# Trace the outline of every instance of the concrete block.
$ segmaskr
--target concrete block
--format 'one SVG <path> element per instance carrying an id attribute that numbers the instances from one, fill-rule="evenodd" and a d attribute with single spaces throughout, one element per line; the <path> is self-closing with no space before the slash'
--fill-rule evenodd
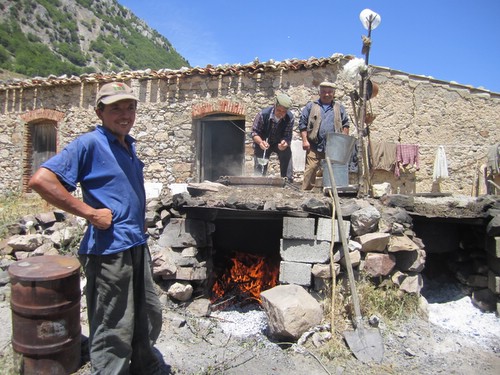
<path id="1" fill-rule="evenodd" d="M 488 273 L 488 287 L 491 291 L 497 295 L 500 295 L 500 275 L 495 274 L 495 273 L 490 270 Z"/>
<path id="2" fill-rule="evenodd" d="M 301 286 L 311 286 L 311 277 L 312 265 L 304 263 L 282 261 L 280 265 L 279 283 L 302 285 Z"/>
<path id="3" fill-rule="evenodd" d="M 288 239 L 295 239 L 314 240 L 315 230 L 315 219 L 313 218 L 283 217 L 283 227 L 282 234 L 283 238 Z"/>
<path id="4" fill-rule="evenodd" d="M 496 258 L 500 258 L 500 237 L 492 237 L 488 236 L 486 242 L 486 250 L 488 253 Z"/>
<path id="5" fill-rule="evenodd" d="M 319 241 L 332 241 L 332 219 L 322 218 L 318 218 L 318 225 L 317 229 L 316 238 Z M 335 220 L 334 231 L 333 235 L 334 235 L 335 242 L 341 242 L 338 220 Z M 343 222 L 345 233 L 347 239 L 349 238 L 350 228 L 351 223 L 347 220 L 343 220 Z"/>
<path id="6" fill-rule="evenodd" d="M 487 254 L 487 264 L 490 270 L 494 271 L 495 273 L 500 275 L 500 258 L 497 258 L 490 254 Z"/>
<path id="7" fill-rule="evenodd" d="M 303 240 L 285 239 L 281 239 L 281 246 L 280 253 L 282 260 L 287 261 L 310 263 L 327 263 L 330 258 L 330 242 L 324 241 Z"/>

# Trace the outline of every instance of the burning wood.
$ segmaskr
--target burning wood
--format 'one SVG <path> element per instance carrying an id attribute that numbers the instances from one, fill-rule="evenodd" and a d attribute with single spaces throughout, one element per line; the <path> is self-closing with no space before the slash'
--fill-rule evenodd
<path id="1" fill-rule="evenodd" d="M 225 306 L 230 303 L 243 302 L 254 302 L 261 303 L 260 293 L 277 285 L 279 266 L 270 262 L 267 257 L 248 253 L 239 252 L 235 252 L 229 260 L 228 266 L 221 276 L 215 282 L 212 289 L 212 307 L 217 306 Z"/>

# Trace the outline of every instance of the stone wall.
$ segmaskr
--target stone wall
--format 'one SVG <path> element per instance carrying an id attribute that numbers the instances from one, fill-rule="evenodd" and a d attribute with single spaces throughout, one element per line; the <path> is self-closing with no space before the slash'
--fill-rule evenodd
<path id="1" fill-rule="evenodd" d="M 337 96 L 345 105 L 352 118 L 353 112 L 349 91 L 338 73 L 350 57 L 336 56 L 330 58 L 260 63 L 256 62 L 248 65 L 157 71 L 123 72 L 118 74 L 36 79 L 0 84 L 0 167 L 3 177 L 0 181 L 0 193 L 23 192 L 26 187 L 26 175 L 29 175 L 30 143 L 28 125 L 46 120 L 41 109 L 48 109 L 65 114 L 57 123 L 57 145 L 59 150 L 77 136 L 92 129 L 97 120 L 93 110 L 95 94 L 102 83 L 114 80 L 126 81 L 138 94 L 141 101 L 132 135 L 137 138 L 139 155 L 146 164 L 145 177 L 149 182 L 159 182 L 165 185 L 200 180 L 199 128 L 201 119 L 208 114 L 226 114 L 245 121 L 245 175 L 251 175 L 253 171 L 251 140 L 249 135 L 254 117 L 261 108 L 272 104 L 275 93 L 279 91 L 287 92 L 293 100 L 297 125 L 301 109 L 308 101 L 317 98 L 317 85 L 323 80 L 338 81 Z M 418 171 L 410 169 L 397 178 L 392 171 L 374 170 L 373 183 L 390 182 L 394 193 L 420 193 L 440 191 L 467 195 L 481 193 L 481 167 L 485 165 L 488 147 L 500 142 L 500 133 L 496 114 L 500 109 L 500 94 L 379 67 L 371 67 L 370 79 L 379 85 L 379 94 L 368 102 L 368 110 L 377 116 L 369 128 L 371 141 L 392 142 L 420 145 L 420 167 Z M 445 146 L 450 177 L 435 184 L 432 178 L 435 154 L 439 145 Z M 351 134 L 357 137 L 357 132 L 352 125 Z"/>
<path id="2" fill-rule="evenodd" d="M 378 96 L 371 101 L 373 112 L 377 116 L 371 127 L 371 140 L 399 142 L 406 144 L 418 144 L 420 149 L 420 170 L 410 177 L 409 181 L 397 180 L 391 174 L 392 180 L 381 170 L 375 177 L 374 182 L 388 181 L 400 188 L 401 192 L 407 191 L 408 187 L 417 192 L 439 191 L 469 195 L 477 182 L 482 165 L 486 163 L 486 156 L 489 145 L 497 144 L 500 140 L 499 122 L 496 113 L 500 106 L 499 95 L 467 87 L 382 69 L 375 69 L 373 80 L 379 83 L 380 89 Z M 441 186 L 433 186 L 433 169 L 436 152 L 439 145 L 443 145 L 447 156 L 449 177 L 441 182 Z"/>

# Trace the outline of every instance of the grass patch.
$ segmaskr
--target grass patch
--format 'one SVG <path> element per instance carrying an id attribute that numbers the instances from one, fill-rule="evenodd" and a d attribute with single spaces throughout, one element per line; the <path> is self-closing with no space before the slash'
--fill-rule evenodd
<path id="1" fill-rule="evenodd" d="M 47 211 L 53 208 L 37 194 L 8 194 L 0 197 L 0 238 L 3 239 L 8 235 L 9 226 L 19 221 L 23 217 L 29 215 Z"/>
<path id="2" fill-rule="evenodd" d="M 26 194 L 22 195 L 9 195 L 0 197 L 0 239 L 6 239 L 9 235 L 9 228 L 19 222 L 23 217 L 36 214 L 55 210 L 56 208 L 45 201 L 37 194 Z M 55 245 L 61 255 L 77 255 L 80 242 L 84 234 L 86 226 L 76 221 L 68 229 L 72 234 L 72 240 L 68 243 L 61 242 Z"/>
<path id="3" fill-rule="evenodd" d="M 401 291 L 392 281 L 386 280 L 378 286 L 365 277 L 357 283 L 358 293 L 360 296 L 362 314 L 368 317 L 372 315 L 376 315 L 383 320 L 386 325 L 390 325 L 391 321 L 404 321 L 414 316 L 418 313 L 419 305 L 419 296 Z"/>
<path id="4" fill-rule="evenodd" d="M 373 281 L 365 276 L 355 283 L 360 302 L 361 313 L 365 320 L 374 314 L 390 329 L 394 323 L 404 321 L 418 314 L 419 304 L 419 296 L 400 291 L 392 282 L 385 282 L 377 286 Z M 321 355 L 335 362 L 342 363 L 351 358 L 353 354 L 345 342 L 342 333 L 349 330 L 353 330 L 354 310 L 350 289 L 346 279 L 334 286 L 333 299 L 331 291 L 332 285 L 327 286 L 327 296 L 324 301 L 325 318 L 332 324 L 332 339 L 321 348 Z"/>

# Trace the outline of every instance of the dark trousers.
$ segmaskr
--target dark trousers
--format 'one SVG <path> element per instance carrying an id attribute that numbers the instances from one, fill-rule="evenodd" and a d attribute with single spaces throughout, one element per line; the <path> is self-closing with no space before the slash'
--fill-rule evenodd
<path id="1" fill-rule="evenodd" d="M 89 339 L 90 357 L 93 374 L 159 374 L 160 364 L 154 352 L 153 343 L 159 336 L 161 329 L 162 317 L 160 301 L 155 291 L 150 266 L 150 257 L 149 250 L 146 245 L 134 247 L 123 252 L 105 256 L 85 255 L 79 255 L 87 280 L 86 295 L 90 332 Z"/>
<path id="2" fill-rule="evenodd" d="M 292 155 L 291 148 L 289 147 L 282 151 L 278 149 L 278 145 L 276 144 L 270 146 L 266 151 L 265 158 L 269 159 L 269 158 L 273 152 L 277 154 L 279 159 L 280 167 L 280 173 L 281 177 L 286 177 L 290 183 L 293 181 L 293 170 Z M 262 158 L 264 151 L 257 145 L 255 145 L 254 154 L 254 170 L 255 174 L 260 175 L 267 175 L 268 164 L 264 165 L 260 165 L 257 160 L 258 158 Z"/>

